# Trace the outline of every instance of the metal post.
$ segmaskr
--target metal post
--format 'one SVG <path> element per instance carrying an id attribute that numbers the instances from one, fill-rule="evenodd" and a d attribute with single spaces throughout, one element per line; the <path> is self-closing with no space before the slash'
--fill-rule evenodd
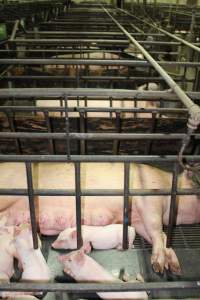
<path id="1" fill-rule="evenodd" d="M 81 184 L 80 167 L 80 163 L 78 162 L 76 163 L 75 164 L 75 183 L 76 201 L 76 219 L 77 237 L 77 247 L 78 249 L 83 245 L 81 227 Z"/>
<path id="2" fill-rule="evenodd" d="M 177 162 L 174 163 L 174 168 L 172 180 L 171 197 L 170 207 L 169 218 L 167 234 L 167 247 L 169 247 L 171 246 L 172 238 L 173 228 L 176 222 L 177 207 L 176 200 L 177 192 L 177 188 L 178 174 L 179 166 Z"/>
<path id="3" fill-rule="evenodd" d="M 32 231 L 33 245 L 34 249 L 38 249 L 38 242 L 37 229 L 37 225 L 35 211 L 34 197 L 34 193 L 32 177 L 32 173 L 31 164 L 30 162 L 26 162 L 26 173 L 27 179 L 28 195 L 29 203 L 30 215 L 31 227 Z"/>
<path id="4" fill-rule="evenodd" d="M 128 247 L 128 232 L 129 214 L 129 186 L 130 168 L 130 163 L 125 162 L 124 165 L 124 199 L 123 216 L 123 249 L 127 249 Z"/>

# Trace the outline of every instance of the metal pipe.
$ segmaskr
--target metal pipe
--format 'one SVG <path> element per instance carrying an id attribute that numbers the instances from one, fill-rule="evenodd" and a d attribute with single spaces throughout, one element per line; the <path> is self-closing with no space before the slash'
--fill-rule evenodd
<path id="1" fill-rule="evenodd" d="M 45 107 L 25 106 L 7 106 L 3 107 L 0 107 L 0 111 L 5 113 L 8 109 L 13 112 L 60 112 L 64 112 L 64 107 Z M 125 108 L 120 108 L 120 112 L 128 112 L 149 113 L 162 114 L 160 113 L 167 114 L 171 113 L 178 114 L 186 114 L 188 110 L 186 109 L 155 108 Z M 81 115 L 85 112 L 115 112 L 119 111 L 119 108 L 109 107 L 104 107 L 106 108 L 100 107 L 96 107 L 92 108 L 88 107 L 69 107 L 68 110 L 70 112 L 77 112 L 81 114 Z M 141 99 L 137 99 L 135 100 L 140 102 Z M 86 130 L 82 130 L 83 133 Z M 131 99 L 128 100 L 131 101 Z M 149 101 L 151 101 L 150 98 Z M 81 118 L 83 117 L 82 115 Z"/>
<path id="2" fill-rule="evenodd" d="M 35 58 L 23 59 L 9 58 L 7 59 L 3 58 L 5 59 L 0 59 L 0 64 L 5 65 L 88 65 L 109 66 L 120 66 L 147 67 L 151 66 L 151 62 L 150 62 L 143 60 L 136 60 L 114 59 L 80 59 L 67 59 L 59 58 L 41 59 Z M 200 67 L 200 62 L 183 62 L 171 61 L 169 62 L 160 62 L 158 63 L 162 66 L 178 66 L 191 67 L 195 68 L 196 67 Z M 80 49 L 79 52 L 80 54 Z"/>
<path id="3" fill-rule="evenodd" d="M 160 290 L 164 291 L 169 290 L 176 290 L 191 289 L 198 290 L 200 289 L 200 285 L 199 281 L 173 281 L 169 282 L 163 281 L 165 282 L 153 282 L 137 283 L 139 282 L 131 283 L 129 282 L 115 283 L 69 283 L 65 284 L 61 283 L 31 283 L 27 282 L 23 283 L 19 282 L 17 283 L 12 282 L 10 283 L 0 283 L 0 291 L 34 291 L 32 292 L 42 291 L 53 292 L 60 291 L 77 294 L 81 293 L 102 292 L 119 292 L 142 291 L 153 291 Z"/>
<path id="4" fill-rule="evenodd" d="M 124 196 L 124 190 L 116 189 L 82 189 L 79 194 L 81 196 Z M 130 189 L 127 193 L 128 196 L 170 196 L 171 194 L 171 189 Z M 33 193 L 35 197 L 36 196 L 74 196 L 78 195 L 76 190 L 66 189 L 68 190 L 62 189 L 34 189 Z M 27 196 L 28 194 L 28 190 L 26 189 L 12 189 L 14 188 L 8 189 L 0 188 L 0 195 L 21 196 Z M 200 189 L 196 188 L 186 189 L 188 188 L 183 188 L 181 189 L 177 189 L 176 194 L 177 195 L 200 195 Z"/>
<path id="5" fill-rule="evenodd" d="M 141 99 L 145 100 L 149 99 L 154 100 L 177 100 L 180 98 L 172 92 L 168 91 L 141 91 L 135 90 L 117 89 L 79 88 L 15 88 L 9 89 L 0 89 L 0 99 L 15 98 L 15 99 L 19 97 L 21 101 L 28 98 L 37 99 L 44 98 L 49 100 L 53 100 L 53 98 L 61 98 L 65 93 L 68 97 L 102 97 L 102 99 L 113 97 L 113 100 L 120 99 L 125 99 L 127 100 L 131 98 L 131 100 L 136 99 Z M 194 100 L 199 100 L 200 96 L 200 92 L 187 92 L 186 94 Z M 94 98 L 92 99 L 88 98 L 88 100 L 94 100 Z"/>
<path id="6" fill-rule="evenodd" d="M 172 235 L 174 226 L 176 223 L 177 205 L 176 200 L 177 192 L 178 174 L 179 167 L 178 163 L 175 163 L 174 166 L 172 181 L 171 196 L 170 206 L 169 215 L 169 219 L 167 231 L 167 242 L 166 246 L 169 247 L 171 247 L 172 239 Z"/>
<path id="7" fill-rule="evenodd" d="M 21 20 L 16 20 L 13 27 L 11 35 L 9 41 L 13 41 L 15 39 L 16 33 L 18 29 L 20 21 Z"/>
<path id="8" fill-rule="evenodd" d="M 176 162 L 177 160 L 177 156 L 169 155 L 162 156 L 150 155 L 147 156 L 143 155 L 139 156 L 125 155 L 116 155 L 118 156 L 112 155 L 71 155 L 70 160 L 67 159 L 66 155 L 0 155 L 0 162 L 22 162 L 26 161 L 31 162 L 83 162 L 139 162 L 143 163 L 154 162 Z M 195 155 L 197 156 L 191 155 L 185 155 L 183 158 L 190 162 L 199 162 L 200 160 L 200 155 Z"/>
<path id="9" fill-rule="evenodd" d="M 82 133 L 72 132 L 68 134 L 68 138 L 71 140 L 127 140 L 181 140 L 185 137 L 185 133 L 172 134 L 174 133 L 163 133 L 165 134 L 157 133 L 102 133 Z M 62 139 L 66 139 L 66 133 L 56 132 L 51 133 L 37 132 L 0 132 L 0 139 L 14 139 L 18 138 L 29 139 L 54 139 L 58 140 Z M 194 138 L 198 140 L 200 139 L 200 133 L 198 134 L 192 134 L 192 137 L 196 137 Z"/>

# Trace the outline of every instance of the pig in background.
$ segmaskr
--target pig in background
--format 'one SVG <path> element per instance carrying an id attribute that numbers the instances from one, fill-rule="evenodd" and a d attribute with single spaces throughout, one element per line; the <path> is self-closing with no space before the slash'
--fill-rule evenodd
<path id="1" fill-rule="evenodd" d="M 60 256 L 59 255 L 58 259 L 64 267 L 64 272 L 74 278 L 78 282 L 88 282 L 105 283 L 118 282 L 122 282 L 122 281 L 114 277 L 105 269 L 98 263 L 92 258 L 85 254 L 86 253 L 90 252 L 90 248 L 86 247 L 82 247 L 80 250 L 72 252 L 66 255 Z M 97 295 L 104 299 L 144 299 L 148 299 L 146 292 L 98 292 Z"/>
<path id="2" fill-rule="evenodd" d="M 117 248 L 118 250 L 122 250 L 123 230 L 123 225 L 119 224 L 111 224 L 113 225 L 101 226 L 90 226 L 82 225 L 82 233 L 83 245 L 90 243 L 94 249 L 108 249 Z M 54 249 L 77 249 L 77 233 L 76 228 L 67 228 L 59 234 L 58 238 L 51 244 Z M 135 238 L 135 228 L 128 226 L 128 245 L 130 249 L 133 247 L 133 242 Z"/>

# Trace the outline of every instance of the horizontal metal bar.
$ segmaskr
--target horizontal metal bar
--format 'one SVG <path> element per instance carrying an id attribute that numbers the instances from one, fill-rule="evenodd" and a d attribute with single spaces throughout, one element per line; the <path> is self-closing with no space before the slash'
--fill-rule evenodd
<path id="1" fill-rule="evenodd" d="M 170 189 L 129 189 L 128 195 L 131 196 L 170 196 Z M 34 193 L 33 194 L 37 196 L 76 196 L 76 191 L 72 189 L 34 189 Z M 123 196 L 123 190 L 117 189 L 94 189 L 86 190 L 82 189 L 80 193 L 80 196 Z M 28 193 L 27 189 L 8 189 L 0 188 L 0 195 L 16 195 L 26 196 L 29 194 Z M 177 189 L 176 195 L 200 195 L 200 189 L 194 188 L 192 189 Z"/>
<path id="2" fill-rule="evenodd" d="M 103 32 L 97 31 L 55 31 L 51 30 L 53 31 L 37 31 L 37 35 L 64 35 L 68 36 L 72 35 L 76 35 L 85 36 L 83 35 L 90 36 L 96 35 L 99 36 L 124 36 L 122 35 L 124 34 L 119 31 L 112 31 L 106 32 L 108 31 Z M 162 37 L 166 35 L 162 34 L 158 34 L 154 33 L 153 34 L 133 32 L 130 32 L 131 35 L 138 36 L 147 36 L 152 35 L 150 36 Z M 34 31 L 26 31 L 27 35 L 28 34 L 36 35 Z"/>
<path id="3" fill-rule="evenodd" d="M 114 112 L 118 111 L 122 112 L 126 112 L 133 113 L 131 112 L 146 113 L 164 113 L 169 114 L 167 113 L 181 114 L 185 114 L 189 111 L 187 109 L 165 108 L 133 108 L 129 109 L 127 108 L 101 107 L 79 107 L 75 106 L 77 107 L 69 107 L 68 110 L 70 112 L 79 112 L 77 113 L 86 112 Z M 46 112 L 44 111 L 53 112 L 64 112 L 66 108 L 59 106 L 61 107 L 48 107 L 22 106 L 0 106 L 0 111 L 3 112 L 13 111 L 14 112 L 32 112 L 41 111 Z M 138 99 L 135 100 L 138 101 Z M 140 98 L 139 101 L 141 100 Z"/>
<path id="4" fill-rule="evenodd" d="M 129 82 L 133 81 L 136 82 L 140 81 L 151 82 L 160 82 L 164 81 L 164 79 L 160 77 L 146 77 L 118 76 L 81 76 L 80 75 L 79 80 L 90 81 L 118 81 L 116 82 L 123 81 Z M 78 79 L 74 76 L 59 75 L 51 76 L 38 76 L 25 75 L 21 76 L 1 76 L 0 79 L 2 81 L 9 81 L 30 80 L 57 80 L 70 81 L 74 81 Z M 177 82 L 183 82 L 183 81 L 188 83 L 190 82 L 194 83 L 194 79 L 180 78 L 173 79 Z"/>
<path id="5" fill-rule="evenodd" d="M 0 155 L 0 162 L 23 162 L 27 161 L 34 162 L 78 162 L 76 161 L 85 162 L 139 162 L 143 163 L 162 162 L 176 162 L 178 158 L 176 157 L 178 156 L 168 155 L 163 156 L 149 155 L 148 156 L 142 155 L 139 156 L 125 155 L 71 155 L 69 160 L 66 156 L 67 155 Z M 198 155 L 194 155 L 186 156 L 186 154 L 183 158 L 190 162 L 200 162 L 200 156 Z"/>
<path id="6" fill-rule="evenodd" d="M 68 53 L 73 54 L 71 53 L 76 53 L 80 54 L 80 50 L 72 49 L 47 49 L 42 48 L 43 49 L 4 49 L 0 49 L 0 53 L 16 53 L 20 52 L 29 53 Z M 123 53 L 123 50 L 115 49 L 116 50 L 104 49 L 82 49 L 82 53 L 112 53 L 116 54 L 119 53 Z M 161 54 L 178 55 L 178 52 L 157 51 L 151 50 L 150 50 L 149 53 L 154 54 Z M 128 54 L 133 53 L 130 51 L 128 52 L 125 53 Z M 181 63 L 183 62 L 179 62 L 177 63 Z"/>
<path id="7" fill-rule="evenodd" d="M 21 97 L 21 101 L 24 97 L 26 100 L 31 97 L 32 99 L 41 98 L 43 97 L 47 99 L 49 97 L 62 97 L 65 95 L 69 97 L 100 97 L 106 98 L 112 97 L 113 100 L 118 99 L 139 99 L 148 100 L 146 99 L 157 100 L 168 100 L 166 101 L 175 100 L 180 100 L 173 92 L 165 91 L 140 91 L 136 90 L 116 89 L 109 89 L 87 88 L 14 88 L 10 89 L 8 88 L 6 89 L 0 89 L 0 98 L 4 98 L 3 99 L 11 97 L 14 98 Z M 185 92 L 189 97 L 194 100 L 200 100 L 200 92 Z"/>
<path id="8" fill-rule="evenodd" d="M 5 65 L 5 64 L 12 65 L 92 65 L 113 66 L 119 66 L 148 67 L 152 65 L 148 62 L 144 60 L 136 60 L 114 59 L 73 59 L 55 58 L 45 59 L 35 58 L 25 59 L 7 58 L 9 59 L 2 58 L 4 59 L 0 59 L 0 64 Z M 158 63 L 162 66 L 175 66 L 196 67 L 200 67 L 200 62 L 183 62 L 171 61 L 169 62 L 160 62 Z M 40 51 L 42 52 L 42 48 Z"/>
<path id="9" fill-rule="evenodd" d="M 84 133 L 70 132 L 68 137 L 72 140 L 182 140 L 186 135 L 187 134 L 183 134 L 163 133 L 165 134 L 157 133 L 103 133 Z M 18 138 L 29 139 L 53 139 L 57 140 L 66 138 L 66 133 L 56 132 L 52 133 L 44 132 L 0 132 L 0 139 L 14 139 Z M 200 134 L 192 134 L 191 137 L 196 137 L 194 138 L 200 140 Z"/>
<path id="10" fill-rule="evenodd" d="M 156 282 L 134 283 L 91 283 L 69 283 L 65 284 L 57 283 L 31 283 L 27 282 L 23 283 L 8 283 L 0 284 L 0 291 L 46 291 L 50 292 L 63 291 L 70 293 L 74 293 L 78 294 L 80 293 L 103 292 L 116 292 L 143 291 L 166 290 L 172 290 L 195 289 L 200 289 L 200 281 L 174 281 L 169 282 L 163 281 L 165 282 Z"/>
<path id="11" fill-rule="evenodd" d="M 129 44 L 127 40 L 125 39 L 121 40 L 115 39 L 117 40 L 107 39 L 19 39 L 19 38 L 12 41 L 9 41 L 10 44 L 16 43 L 17 44 L 35 44 L 33 45 L 40 44 L 57 44 L 55 45 L 62 44 L 105 44 L 114 44 L 115 46 L 118 45 L 127 45 Z M 179 45 L 179 43 L 175 42 L 174 41 L 173 45 Z M 142 41 L 146 44 L 148 44 L 150 42 L 144 41 Z M 163 42 L 165 45 L 166 43 L 165 41 L 165 43 Z"/>

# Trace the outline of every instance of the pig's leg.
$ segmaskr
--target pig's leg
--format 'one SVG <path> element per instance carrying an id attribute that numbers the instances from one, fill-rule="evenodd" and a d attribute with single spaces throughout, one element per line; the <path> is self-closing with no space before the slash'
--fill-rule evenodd
<path id="1" fill-rule="evenodd" d="M 176 274 L 180 274 L 181 272 L 181 270 L 179 262 L 175 252 L 172 248 L 167 248 L 166 246 L 167 238 L 164 232 L 163 234 L 164 238 L 165 250 L 166 260 L 165 267 L 166 269 L 170 269 L 171 272 Z"/>
<path id="2" fill-rule="evenodd" d="M 164 268 L 165 264 L 165 250 L 163 233 L 162 226 L 162 217 L 163 211 L 162 213 L 163 208 L 162 199 L 159 197 L 137 197 L 135 200 L 136 206 L 139 213 L 141 217 L 148 236 L 149 236 L 152 242 L 152 252 L 151 263 L 153 268 L 155 272 L 158 272 L 163 273 Z"/>

